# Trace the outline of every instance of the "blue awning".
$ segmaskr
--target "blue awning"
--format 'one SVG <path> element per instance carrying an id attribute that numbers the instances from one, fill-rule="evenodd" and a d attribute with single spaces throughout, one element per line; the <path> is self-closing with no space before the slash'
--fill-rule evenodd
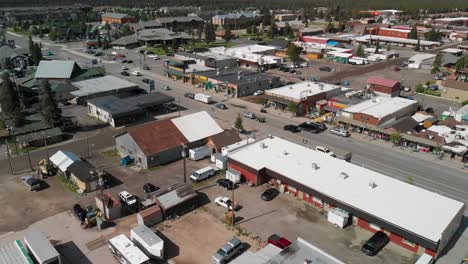
<path id="1" fill-rule="evenodd" d="M 327 45 L 331 46 L 335 46 L 339 44 L 339 42 L 335 41 L 329 41 L 328 40 Z"/>

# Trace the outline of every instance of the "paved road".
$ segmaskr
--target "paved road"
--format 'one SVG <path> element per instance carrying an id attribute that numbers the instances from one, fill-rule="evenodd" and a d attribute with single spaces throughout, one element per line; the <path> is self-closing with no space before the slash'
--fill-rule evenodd
<path id="1" fill-rule="evenodd" d="M 387 144 L 367 143 L 357 138 L 344 139 L 336 137 L 326 132 L 316 135 L 305 132 L 298 134 L 287 133 L 281 129 L 286 124 L 300 122 L 284 114 L 279 115 L 267 113 L 267 122 L 263 124 L 250 120 L 244 120 L 246 129 L 255 130 L 258 137 L 272 133 L 303 144 L 307 144 L 312 147 L 316 145 L 323 145 L 337 151 L 353 152 L 353 158 L 352 162 L 405 181 L 410 177 L 414 179 L 414 184 L 429 190 L 434 191 L 466 203 L 468 202 L 468 173 L 461 170 L 461 164 L 448 161 L 440 161 L 429 155 L 393 149 Z M 206 105 L 184 97 L 183 94 L 187 92 L 194 92 L 196 88 L 179 82 L 175 82 L 154 72 L 159 71 L 160 62 L 152 62 L 154 67 L 151 72 L 141 71 L 145 77 L 150 77 L 156 81 L 156 87 L 163 85 L 171 86 L 172 90 L 163 92 L 175 97 L 180 104 L 191 111 L 207 110 L 218 120 L 227 127 L 233 123 L 237 114 L 248 110 L 259 114 L 260 107 L 238 99 L 227 98 L 220 94 L 213 95 L 217 100 L 225 102 L 230 108 L 229 110 L 219 110 L 210 105 Z M 113 145 L 113 141 L 108 134 L 103 133 L 89 139 L 94 144 L 96 149 Z M 78 153 L 83 151 L 83 141 L 69 143 L 62 148 L 73 150 Z M 116 63 L 112 64 L 105 64 L 107 73 L 119 75 L 121 64 Z M 71 56 L 79 61 L 87 60 L 58 48 L 56 53 L 62 53 L 66 56 Z M 141 77 L 130 76 L 125 78 L 141 85 Z M 138 58 L 138 54 L 133 51 L 126 51 L 132 59 Z M 37 155 L 44 156 L 44 151 L 39 151 Z M 234 107 L 239 105 L 244 105 L 246 109 Z M 3 171 L 7 170 L 6 166 L 2 166 Z M 389 66 L 383 63 L 383 67 Z"/>

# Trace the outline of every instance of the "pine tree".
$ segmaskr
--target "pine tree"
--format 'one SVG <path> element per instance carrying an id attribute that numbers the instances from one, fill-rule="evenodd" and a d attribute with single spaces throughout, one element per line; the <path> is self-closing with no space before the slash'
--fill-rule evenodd
<path id="1" fill-rule="evenodd" d="M 30 34 L 28 38 L 29 55 L 30 56 L 32 56 L 34 47 L 34 43 L 32 39 L 32 37 Z"/>
<path id="2" fill-rule="evenodd" d="M 61 116 L 61 111 L 58 107 L 57 103 L 55 100 L 55 92 L 52 91 L 50 84 L 48 80 L 45 79 L 41 81 L 40 88 L 40 101 L 41 113 L 45 122 L 54 128 L 60 120 Z"/>
<path id="3" fill-rule="evenodd" d="M 270 24 L 270 28 L 268 34 L 269 37 L 273 39 L 277 34 L 277 30 L 276 25 L 274 19 L 274 17 L 272 17 Z"/>
<path id="4" fill-rule="evenodd" d="M 40 47 L 39 44 L 35 43 L 34 42 L 33 47 L 32 60 L 34 65 L 37 66 L 38 66 L 43 57 L 42 56 L 42 52 Z"/>
<path id="5" fill-rule="evenodd" d="M 241 114 L 238 114 L 235 121 L 234 127 L 240 130 L 244 129 L 243 124 L 243 120 L 241 116 L 239 115 Z"/>
<path id="6" fill-rule="evenodd" d="M 205 40 L 207 43 L 211 43 L 215 41 L 216 39 L 216 37 L 214 27 L 212 23 L 210 22 L 211 23 L 207 23 L 205 27 Z"/>
<path id="7" fill-rule="evenodd" d="M 364 54 L 364 50 L 361 44 L 359 44 L 356 50 L 356 56 L 360 57 L 364 57 L 365 53 Z"/>
<path id="8" fill-rule="evenodd" d="M 408 39 L 418 39 L 417 29 L 416 24 L 414 24 L 411 30 L 408 35 Z"/>
<path id="9" fill-rule="evenodd" d="M 295 64 L 299 61 L 300 57 L 300 55 L 301 49 L 294 44 L 292 43 L 290 43 L 287 48 L 287 54 L 289 59 Z"/>
<path id="10" fill-rule="evenodd" d="M 439 72 L 440 72 L 440 68 L 442 65 L 442 55 L 439 51 L 436 56 L 433 63 L 431 71 L 431 74 L 435 74 Z"/>
<path id="11" fill-rule="evenodd" d="M 225 30 L 225 34 L 224 34 L 223 38 L 225 41 L 227 46 L 227 44 L 228 44 L 230 40 L 234 38 L 234 36 L 229 28 Z"/>
<path id="12" fill-rule="evenodd" d="M 19 96 L 16 90 L 15 89 L 14 84 L 10 79 L 8 72 L 4 72 L 1 76 L 2 82 L 0 86 L 0 103 L 2 110 L 3 113 L 10 117 L 14 117 L 15 113 L 20 111 L 20 103 Z"/>
<path id="13" fill-rule="evenodd" d="M 415 51 L 420 51 L 420 38 L 418 38 L 417 43 L 415 47 Z"/>

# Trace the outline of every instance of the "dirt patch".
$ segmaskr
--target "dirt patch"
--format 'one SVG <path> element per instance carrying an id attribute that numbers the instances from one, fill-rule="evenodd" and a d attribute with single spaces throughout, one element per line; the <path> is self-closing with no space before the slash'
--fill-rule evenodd
<path id="1" fill-rule="evenodd" d="M 223 224 L 221 220 L 208 213 L 204 210 L 197 210 L 182 217 L 176 220 L 165 222 L 157 228 L 166 238 L 172 242 L 172 248 L 167 248 L 169 257 L 178 264 L 203 264 L 210 263 L 211 256 L 225 243 L 234 236 L 240 235 L 238 231 L 230 230 Z M 241 235 L 239 237 L 246 245 L 251 250 L 256 251 L 258 248 L 258 242 Z M 174 252 L 178 254 L 176 256 Z"/>

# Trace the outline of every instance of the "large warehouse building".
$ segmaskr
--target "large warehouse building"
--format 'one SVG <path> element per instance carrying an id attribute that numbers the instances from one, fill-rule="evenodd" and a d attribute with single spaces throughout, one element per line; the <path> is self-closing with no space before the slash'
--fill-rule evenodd
<path id="1" fill-rule="evenodd" d="M 372 232 L 382 230 L 388 234 L 392 242 L 416 253 L 424 252 L 436 257 L 447 245 L 460 225 L 465 207 L 463 203 L 423 189 L 367 169 L 277 137 L 271 136 L 230 153 L 228 167 L 239 172 L 246 181 L 258 185 L 269 181 L 282 191 L 291 193 L 297 197 L 327 210 L 331 208 L 338 207 L 352 214 L 353 223 Z"/>

